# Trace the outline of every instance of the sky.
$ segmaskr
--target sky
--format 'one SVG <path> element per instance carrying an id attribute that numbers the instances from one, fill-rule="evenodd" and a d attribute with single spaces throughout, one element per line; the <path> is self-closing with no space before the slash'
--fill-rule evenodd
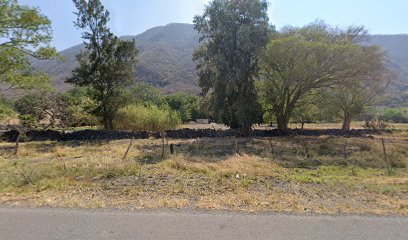
<path id="1" fill-rule="evenodd" d="M 367 27 L 372 34 L 408 34 L 408 0 L 269 0 L 269 12 L 270 22 L 278 28 L 286 25 L 303 26 L 317 19 L 323 20 L 327 23 L 336 26 L 363 25 Z M 209 0 L 100 0 L 111 13 L 111 20 L 110 25 L 112 32 L 119 36 L 128 35 L 137 35 L 153 27 L 165 25 L 169 23 L 191 23 L 195 15 L 202 13 Z M 52 44 L 60 51 L 82 42 L 80 31 L 73 26 L 75 8 L 71 0 L 19 0 L 21 4 L 39 7 L 42 13 L 50 18 L 52 22 L 54 38 Z"/>

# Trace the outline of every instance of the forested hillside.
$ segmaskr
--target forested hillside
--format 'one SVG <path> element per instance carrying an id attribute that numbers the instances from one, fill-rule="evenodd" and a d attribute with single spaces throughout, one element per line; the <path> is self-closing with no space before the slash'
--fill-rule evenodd
<path id="1" fill-rule="evenodd" d="M 137 36 L 124 36 L 123 39 L 130 39 L 135 38 L 137 47 L 140 51 L 138 58 L 139 60 L 135 77 L 136 81 L 147 82 L 162 89 L 166 92 L 186 91 L 195 92 L 199 92 L 196 73 L 194 64 L 192 60 L 192 52 L 198 45 L 198 35 L 191 24 L 174 24 L 153 28 Z M 393 87 L 393 91 L 408 91 L 408 35 L 371 35 L 370 44 L 381 46 L 389 55 L 391 67 L 397 71 L 399 83 Z M 71 74 L 71 70 L 77 65 L 75 58 L 76 54 L 83 49 L 83 45 L 78 45 L 60 52 L 65 57 L 62 62 L 46 60 L 48 61 L 33 60 L 32 63 L 34 69 L 43 71 L 47 73 L 53 78 L 54 86 L 63 91 L 70 87 L 68 84 L 64 83 L 64 79 Z M 398 94 L 396 101 L 402 98 L 404 94 Z"/>
<path id="2" fill-rule="evenodd" d="M 146 82 L 163 89 L 167 92 L 184 91 L 195 92 L 199 91 L 194 63 L 192 61 L 192 55 L 193 51 L 198 45 L 198 35 L 191 24 L 170 24 L 165 26 L 152 28 L 141 34 L 136 36 L 123 36 L 122 39 L 130 39 L 135 38 L 137 47 L 140 51 L 138 57 L 135 80 L 137 81 Z M 52 77 L 54 85 L 58 90 L 63 91 L 70 88 L 69 84 L 64 83 L 65 78 L 69 76 L 71 72 L 77 65 L 75 55 L 84 49 L 84 45 L 80 44 L 60 52 L 64 59 L 63 61 L 49 60 L 42 61 L 38 60 L 32 60 L 32 65 L 34 69 L 46 72 Z"/>
<path id="3" fill-rule="evenodd" d="M 397 79 L 393 83 L 389 90 L 394 93 L 385 103 L 386 105 L 398 107 L 402 104 L 406 105 L 408 101 L 408 35 L 372 35 L 371 38 L 371 43 L 375 45 L 381 46 L 383 50 L 387 52 L 389 57 L 391 67 L 395 72 Z"/>

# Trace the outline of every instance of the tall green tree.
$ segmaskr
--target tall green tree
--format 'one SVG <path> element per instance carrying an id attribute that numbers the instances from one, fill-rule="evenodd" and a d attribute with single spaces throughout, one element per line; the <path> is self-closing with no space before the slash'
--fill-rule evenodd
<path id="1" fill-rule="evenodd" d="M 254 122 L 258 120 L 259 110 L 256 91 L 254 83 L 258 72 L 258 63 L 259 56 L 268 41 L 269 28 L 267 10 L 268 5 L 266 0 L 213 0 L 206 8 L 203 15 L 194 17 L 195 28 L 200 34 L 201 47 L 195 51 L 193 58 L 197 64 L 199 83 L 204 95 L 211 95 L 211 105 L 216 119 L 233 128 L 244 130 L 249 130 Z"/>
<path id="2" fill-rule="evenodd" d="M 100 117 L 105 129 L 113 129 L 113 121 L 118 109 L 126 104 L 124 97 L 125 89 L 133 83 L 133 75 L 138 51 L 134 41 L 122 41 L 110 31 L 107 25 L 109 20 L 109 13 L 102 4 L 100 0 L 73 0 L 77 10 L 76 14 L 77 18 L 76 22 L 74 23 L 77 28 L 84 30 L 82 37 L 87 50 L 77 55 L 77 59 L 79 63 L 79 67 L 73 70 L 73 76 L 66 81 L 72 83 L 78 86 L 88 86 L 92 99 L 96 102 L 97 106 L 94 112 L 96 116 Z"/>
<path id="3" fill-rule="evenodd" d="M 56 50 L 49 45 L 52 37 L 51 21 L 41 13 L 39 9 L 19 4 L 17 0 L 0 0 L 0 86 L 1 84 L 0 93 L 12 89 L 28 89 L 49 87 L 49 80 L 48 76 L 42 73 L 32 72 L 30 65 L 29 57 L 40 59 L 48 59 L 56 56 Z"/>
<path id="4" fill-rule="evenodd" d="M 284 132 L 288 132 L 288 123 L 297 105 L 307 99 L 309 95 L 320 89 L 327 88 L 341 83 L 344 84 L 350 82 L 358 76 L 361 72 L 361 64 L 363 61 L 362 47 L 356 43 L 365 37 L 366 32 L 364 28 L 360 27 L 351 27 L 344 29 L 333 28 L 321 22 L 315 22 L 302 28 L 286 27 L 270 41 L 262 58 L 262 75 L 259 87 L 261 98 L 261 102 L 270 109 L 277 119 L 278 129 Z"/>

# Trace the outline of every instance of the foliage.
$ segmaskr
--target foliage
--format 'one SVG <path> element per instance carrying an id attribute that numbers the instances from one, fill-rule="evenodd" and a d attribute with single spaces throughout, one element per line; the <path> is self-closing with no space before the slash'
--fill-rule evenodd
<path id="1" fill-rule="evenodd" d="M 197 64 L 199 83 L 204 95 L 212 95 L 211 105 L 216 118 L 232 128 L 238 128 L 242 130 L 247 130 L 251 128 L 252 124 L 258 120 L 259 110 L 254 82 L 258 72 L 258 57 L 268 40 L 269 29 L 267 10 L 267 2 L 263 0 L 248 1 L 244 0 L 214 0 L 208 4 L 203 15 L 194 17 L 195 29 L 199 32 L 201 45 L 195 52 L 193 58 Z"/>
<path id="2" fill-rule="evenodd" d="M 177 93 L 176 93 L 166 96 L 165 100 L 171 109 L 180 113 L 181 117 L 181 120 L 184 122 L 195 120 L 204 116 L 204 114 L 200 112 L 200 99 L 197 95 L 181 92 Z"/>
<path id="3" fill-rule="evenodd" d="M 388 108 L 389 109 L 385 109 L 381 117 L 382 119 L 388 122 L 397 123 L 408 123 L 408 109 L 404 109 Z"/>
<path id="4" fill-rule="evenodd" d="M 30 93 L 17 100 L 15 103 L 15 108 L 19 114 L 25 118 L 30 118 L 30 122 L 35 122 L 37 123 L 46 117 L 46 115 L 47 115 L 45 110 L 49 108 L 50 102 L 48 97 L 43 93 Z"/>
<path id="5" fill-rule="evenodd" d="M 134 104 L 138 105 L 140 104 L 148 106 L 148 105 L 165 106 L 166 104 L 165 100 L 162 93 L 161 93 L 159 89 L 149 84 L 145 83 L 136 83 L 129 87 L 126 92 L 127 98 L 126 96 L 127 100 L 130 104 Z"/>
<path id="6" fill-rule="evenodd" d="M 39 92 L 35 93 L 28 94 L 19 99 L 15 103 L 15 108 L 18 112 L 23 124 L 28 127 L 35 127 L 39 126 L 40 121 L 45 120 L 48 120 L 49 124 L 45 124 L 46 121 L 44 123 L 45 125 L 56 126 L 63 126 L 61 127 L 69 126 L 71 122 L 72 116 L 71 112 L 69 108 L 69 104 L 68 100 L 65 95 L 58 93 L 53 93 Z"/>
<path id="7" fill-rule="evenodd" d="M 14 117 L 18 115 L 17 114 L 14 110 L 11 102 L 4 98 L 0 98 L 0 122 L 4 122 L 9 119 Z"/>
<path id="8" fill-rule="evenodd" d="M 73 70 L 73 76 L 66 81 L 72 83 L 78 86 L 88 86 L 92 99 L 97 103 L 97 107 L 94 112 L 102 121 L 105 129 L 113 129 L 113 120 L 119 108 L 125 104 L 124 93 L 125 88 L 131 85 L 133 81 L 134 67 L 136 60 L 137 51 L 134 41 L 123 41 L 111 33 L 107 25 L 109 20 L 109 12 L 105 9 L 100 0 L 73 0 L 78 12 L 76 12 L 77 19 L 74 25 L 78 28 L 84 30 L 83 35 L 86 51 L 77 55 L 77 59 L 79 63 L 79 67 Z"/>
<path id="9" fill-rule="evenodd" d="M 115 129 L 136 131 L 138 130 L 157 131 L 161 131 L 175 129 L 181 124 L 180 116 L 175 112 L 171 110 L 165 109 L 161 109 L 158 107 L 153 105 L 149 106 L 137 105 L 129 105 L 125 107 L 120 109 L 117 114 L 114 123 Z"/>
<path id="10" fill-rule="evenodd" d="M 87 126 L 94 126 L 98 124 L 98 119 L 92 113 L 97 106 L 95 102 L 89 97 L 88 89 L 84 87 L 77 87 L 65 93 L 64 96 L 68 104 L 67 109 L 69 113 L 69 118 L 65 118 L 66 122 L 65 125 L 72 127 Z"/>
<path id="11" fill-rule="evenodd" d="M 319 107 L 312 103 L 313 102 L 306 101 L 302 104 L 298 104 L 296 108 L 294 109 L 292 119 L 296 122 L 301 123 L 301 129 L 304 129 L 304 125 L 307 123 L 312 123 L 317 121 L 321 115 L 321 113 Z"/>
<path id="12" fill-rule="evenodd" d="M 49 45 L 52 38 L 51 22 L 48 18 L 40 13 L 39 9 L 19 4 L 17 0 L 1 0 L 0 5 L 0 80 L 2 87 L 0 91 L 4 91 L 12 89 L 31 89 L 35 88 L 40 89 L 49 87 L 49 78 L 46 74 L 31 71 L 29 57 L 39 59 L 48 59 L 56 56 L 56 50 Z"/>
<path id="13" fill-rule="evenodd" d="M 310 94 L 323 88 L 327 88 L 340 83 L 344 84 L 351 81 L 359 74 L 362 60 L 362 46 L 355 44 L 365 36 L 365 30 L 361 27 L 350 27 L 344 30 L 336 28 L 332 28 L 324 23 L 318 21 L 301 28 L 287 27 L 282 29 L 282 31 L 274 36 L 268 45 L 265 53 L 262 58 L 262 74 L 260 83 L 258 85 L 261 97 L 261 102 L 265 110 L 270 110 L 275 115 L 278 125 L 278 129 L 284 132 L 288 131 L 288 123 L 297 105 L 309 96 Z"/>
<path id="14" fill-rule="evenodd" d="M 91 114 L 96 105 L 88 96 L 86 88 L 75 88 L 65 93 L 54 93 L 40 92 L 28 94 L 15 101 L 15 108 L 20 115 L 19 116 L 24 126 L 31 127 L 38 127 L 40 122 L 42 121 L 44 125 L 57 126 L 65 128 L 67 127 L 90 126 L 96 125 L 98 121 L 96 117 Z"/>
<path id="15" fill-rule="evenodd" d="M 352 119 L 363 112 L 365 107 L 374 104 L 380 100 L 380 96 L 383 95 L 393 76 L 387 68 L 385 54 L 377 47 L 363 47 L 362 56 L 362 60 L 360 65 L 360 73 L 354 78 L 352 82 L 340 83 L 333 87 L 326 90 L 325 94 L 326 96 L 325 100 L 327 104 L 326 107 L 334 110 L 343 121 L 342 130 L 349 130 Z"/>

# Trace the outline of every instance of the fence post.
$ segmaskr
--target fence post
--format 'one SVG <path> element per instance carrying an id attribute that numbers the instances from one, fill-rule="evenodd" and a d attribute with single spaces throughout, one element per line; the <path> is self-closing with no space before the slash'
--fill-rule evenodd
<path id="1" fill-rule="evenodd" d="M 164 159 L 165 155 L 165 132 L 163 132 L 161 133 L 162 137 L 162 159 Z"/>
<path id="2" fill-rule="evenodd" d="M 387 163 L 388 167 L 391 167 L 391 165 L 387 155 L 385 143 L 384 139 L 383 138 L 381 139 L 383 151 L 384 157 L 384 161 Z"/>
<path id="3" fill-rule="evenodd" d="M 272 141 L 272 137 L 271 139 L 270 137 L 269 142 L 271 150 L 272 156 L 275 157 L 275 153 Z"/>
<path id="4" fill-rule="evenodd" d="M 302 135 L 302 139 L 305 155 L 308 160 L 310 158 L 309 149 L 304 137 Z"/>
<path id="5" fill-rule="evenodd" d="M 122 159 L 123 160 L 125 160 L 129 152 L 133 142 L 134 138 L 133 136 L 132 138 L 124 155 Z"/>
<path id="6" fill-rule="evenodd" d="M 347 161 L 348 156 L 347 153 L 348 141 L 349 140 L 345 139 L 345 142 L 343 150 L 343 154 L 345 161 L 346 163 Z"/>

